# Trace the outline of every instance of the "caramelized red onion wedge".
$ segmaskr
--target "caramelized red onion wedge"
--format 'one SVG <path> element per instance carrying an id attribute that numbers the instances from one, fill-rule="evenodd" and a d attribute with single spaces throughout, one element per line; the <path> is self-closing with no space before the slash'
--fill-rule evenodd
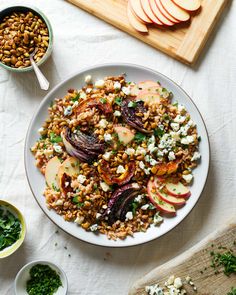
<path id="1" fill-rule="evenodd" d="M 142 101 L 135 101 L 135 107 L 129 107 L 129 103 L 134 101 L 128 99 L 123 102 L 121 109 L 123 119 L 125 120 L 127 124 L 131 126 L 137 130 L 144 133 L 149 134 L 153 133 L 153 131 L 149 131 L 145 129 L 142 121 L 141 118 L 136 115 L 136 111 L 138 113 L 144 113 L 148 110 L 144 107 L 144 102 Z"/>
<path id="2" fill-rule="evenodd" d="M 108 203 L 108 207 L 104 214 L 103 213 L 104 218 L 106 215 L 108 218 L 108 224 L 112 224 L 117 220 L 121 218 L 123 222 L 124 221 L 126 213 L 128 212 L 129 208 L 129 206 L 132 201 L 139 192 L 140 190 L 140 186 L 136 183 L 129 183 L 119 188 L 115 191 L 114 192 L 111 198 Z"/>
<path id="3" fill-rule="evenodd" d="M 97 98 L 92 98 L 85 100 L 79 104 L 75 111 L 76 111 L 77 114 L 79 114 L 83 112 L 88 108 L 92 108 L 95 107 L 102 111 L 105 114 L 109 114 L 113 111 L 111 106 L 109 102 L 105 101 L 105 102 L 100 100 L 103 98 L 95 97 Z"/>
<path id="4" fill-rule="evenodd" d="M 61 133 L 61 136 L 63 140 L 66 150 L 70 156 L 74 157 L 82 161 L 83 162 L 90 162 L 94 159 L 98 157 L 98 155 L 104 153 L 105 147 L 103 143 L 98 142 L 98 141 L 95 137 L 83 134 L 82 132 L 78 131 L 75 133 L 71 131 L 67 126 Z"/>
<path id="5" fill-rule="evenodd" d="M 126 171 L 119 176 L 113 174 L 113 172 L 112 172 L 108 162 L 104 160 L 102 160 L 98 166 L 98 171 L 100 175 L 103 179 L 108 185 L 118 184 L 119 185 L 123 185 L 129 182 L 133 176 L 135 171 L 135 163 L 132 161 L 125 165 L 125 169 Z"/>

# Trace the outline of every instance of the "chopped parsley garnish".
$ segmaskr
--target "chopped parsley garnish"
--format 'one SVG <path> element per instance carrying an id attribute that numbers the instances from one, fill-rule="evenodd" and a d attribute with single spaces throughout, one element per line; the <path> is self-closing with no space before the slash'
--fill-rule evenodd
<path id="1" fill-rule="evenodd" d="M 80 93 L 78 93 L 75 97 L 71 99 L 74 103 L 75 102 L 79 100 L 80 98 Z"/>
<path id="2" fill-rule="evenodd" d="M 211 265 L 214 269 L 218 270 L 219 267 L 223 267 L 224 269 L 224 274 L 228 276 L 233 273 L 236 274 L 236 256 L 230 251 L 228 251 L 222 254 L 220 253 L 216 253 L 212 251 L 210 254 L 212 257 L 212 261 Z"/>
<path id="3" fill-rule="evenodd" d="M 146 135 L 140 132 L 137 132 L 134 137 L 134 139 L 136 143 L 140 143 L 145 140 L 146 140 Z"/>
<path id="4" fill-rule="evenodd" d="M 61 136 L 54 134 L 56 133 L 51 132 L 50 135 L 50 142 L 53 143 L 57 143 L 62 142 L 62 140 Z"/>
<path id="5" fill-rule="evenodd" d="M 162 119 L 166 121 L 170 121 L 170 116 L 168 114 L 164 114 L 162 118 Z"/>
<path id="6" fill-rule="evenodd" d="M 231 290 L 232 291 L 226 294 L 228 295 L 236 295 L 236 288 L 234 287 L 232 287 Z"/>
<path id="7" fill-rule="evenodd" d="M 122 102 L 122 98 L 120 97 L 116 97 L 114 100 L 114 101 L 117 105 L 121 106 Z"/>
<path id="8" fill-rule="evenodd" d="M 0 251 L 12 245 L 20 238 L 21 228 L 21 224 L 18 218 L 13 215 L 10 211 L 1 209 L 0 207 Z"/>
<path id="9" fill-rule="evenodd" d="M 52 183 L 52 187 L 54 191 L 59 192 L 60 192 L 60 189 L 56 187 L 54 183 Z"/>
<path id="10" fill-rule="evenodd" d="M 139 205 L 138 203 L 134 201 L 132 204 L 132 212 L 134 216 Z"/>
<path id="11" fill-rule="evenodd" d="M 26 286 L 27 293 L 31 295 L 51 295 L 55 293 L 62 284 L 59 274 L 48 265 L 39 264 L 35 264 L 30 270 L 30 279 L 27 281 Z"/>
<path id="12" fill-rule="evenodd" d="M 106 104 L 107 103 L 107 99 L 105 98 L 100 98 L 100 102 L 103 104 Z"/>
<path id="13" fill-rule="evenodd" d="M 128 103 L 128 107 L 131 108 L 135 108 L 137 106 L 137 102 L 133 101 L 131 101 Z"/>
<path id="14" fill-rule="evenodd" d="M 165 130 L 159 127 L 157 127 L 154 131 L 154 135 L 160 138 L 164 135 L 165 131 Z"/>
<path id="15" fill-rule="evenodd" d="M 176 102 L 172 104 L 173 106 L 178 107 L 178 102 Z"/>
<path id="16" fill-rule="evenodd" d="M 78 204 L 79 203 L 78 198 L 76 195 L 74 198 L 73 196 L 72 202 L 76 204 Z"/>

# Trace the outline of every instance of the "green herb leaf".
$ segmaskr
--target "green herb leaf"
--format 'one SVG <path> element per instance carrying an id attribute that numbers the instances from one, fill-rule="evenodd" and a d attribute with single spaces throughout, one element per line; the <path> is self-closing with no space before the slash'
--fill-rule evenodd
<path id="1" fill-rule="evenodd" d="M 135 108 L 137 106 L 137 102 L 133 101 L 131 101 L 128 103 L 128 107 L 131 108 Z"/>
<path id="2" fill-rule="evenodd" d="M 100 98 L 100 102 L 103 104 L 106 104 L 107 103 L 107 99 L 105 98 Z"/>
<path id="3" fill-rule="evenodd" d="M 117 105 L 121 106 L 122 102 L 122 98 L 120 97 L 116 97 L 114 100 L 114 101 Z"/>
<path id="4" fill-rule="evenodd" d="M 231 292 L 227 293 L 227 295 L 236 295 L 236 288 L 234 287 L 232 287 Z"/>
<path id="5" fill-rule="evenodd" d="M 51 132 L 50 135 L 50 142 L 53 143 L 57 143 L 62 142 L 62 140 L 61 136 L 56 135 L 55 133 Z"/>
<path id="6" fill-rule="evenodd" d="M 147 136 L 146 138 L 146 135 L 140 132 L 137 132 L 134 137 L 135 142 L 140 143 L 145 140 L 146 140 Z"/>
<path id="7" fill-rule="evenodd" d="M 134 216 L 139 205 L 138 203 L 134 201 L 132 204 L 132 212 Z"/>
<path id="8" fill-rule="evenodd" d="M 154 134 L 155 136 L 160 138 L 164 135 L 165 131 L 166 130 L 159 128 L 161 127 L 157 127 L 154 131 Z"/>
<path id="9" fill-rule="evenodd" d="M 80 93 L 78 93 L 75 97 L 71 99 L 73 102 L 79 101 L 80 97 Z"/>

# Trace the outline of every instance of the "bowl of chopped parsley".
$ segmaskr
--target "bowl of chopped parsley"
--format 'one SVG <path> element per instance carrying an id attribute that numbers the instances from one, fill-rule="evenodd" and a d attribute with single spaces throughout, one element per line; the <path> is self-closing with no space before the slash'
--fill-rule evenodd
<path id="1" fill-rule="evenodd" d="M 68 284 L 66 275 L 62 269 L 57 265 L 51 262 L 47 261 L 43 261 L 39 260 L 40 261 L 34 261 L 27 264 L 19 271 L 15 279 L 14 287 L 15 295 L 67 295 Z"/>
<path id="2" fill-rule="evenodd" d="M 4 200 L 0 200 L 0 258 L 4 258 L 14 253 L 22 244 L 24 240 L 26 231 L 26 227 L 24 218 L 20 211 L 14 206 L 8 202 Z"/>

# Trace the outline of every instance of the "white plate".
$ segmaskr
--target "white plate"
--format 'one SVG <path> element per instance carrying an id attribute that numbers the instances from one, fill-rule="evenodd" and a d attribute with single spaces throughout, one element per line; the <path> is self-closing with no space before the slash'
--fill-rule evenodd
<path id="1" fill-rule="evenodd" d="M 47 265 L 57 272 L 57 274 L 59 274 L 62 284 L 54 294 L 57 295 L 66 295 L 67 293 L 68 287 L 68 283 L 66 275 L 62 269 L 57 265 L 56 266 L 53 262 L 37 260 L 39 261 L 33 261 L 25 265 L 18 273 L 15 279 L 14 284 L 14 289 L 15 295 L 28 295 L 28 293 L 26 290 L 26 286 L 27 282 L 30 278 L 30 270 L 33 266 L 38 264 Z"/>
<path id="2" fill-rule="evenodd" d="M 141 244 L 157 238 L 165 234 L 176 226 L 186 217 L 196 204 L 202 192 L 208 175 L 210 155 L 208 137 L 205 125 L 201 116 L 196 106 L 187 94 L 176 84 L 164 75 L 144 67 L 130 64 L 107 64 L 91 67 L 80 71 L 57 86 L 44 98 L 33 118 L 30 124 L 26 139 L 25 148 L 25 165 L 27 177 L 32 191 L 38 203 L 47 216 L 62 229 L 71 235 L 77 238 L 90 243 L 103 246 L 118 247 L 123 247 Z M 106 76 L 118 75 L 122 73 L 127 73 L 127 81 L 132 81 L 139 82 L 145 80 L 149 80 L 160 81 L 162 85 L 174 94 L 174 99 L 185 105 L 192 118 L 197 125 L 198 132 L 201 137 L 200 150 L 202 157 L 200 165 L 194 171 L 194 182 L 191 188 L 191 196 L 184 207 L 178 210 L 176 217 L 170 218 L 165 218 L 160 227 L 151 226 L 146 233 L 137 233 L 132 237 L 128 237 L 124 240 L 111 241 L 104 235 L 98 235 L 91 232 L 87 232 L 72 222 L 65 222 L 63 218 L 56 214 L 54 210 L 48 210 L 46 204 L 43 194 L 45 187 L 45 180 L 43 176 L 36 167 L 34 158 L 30 151 L 30 146 L 31 148 L 39 137 L 38 130 L 42 125 L 48 115 L 47 109 L 52 101 L 57 97 L 62 97 L 66 94 L 68 89 L 72 88 L 79 89 L 84 85 L 84 79 L 86 75 L 91 74 L 94 80 L 98 79 L 102 79 Z"/>

